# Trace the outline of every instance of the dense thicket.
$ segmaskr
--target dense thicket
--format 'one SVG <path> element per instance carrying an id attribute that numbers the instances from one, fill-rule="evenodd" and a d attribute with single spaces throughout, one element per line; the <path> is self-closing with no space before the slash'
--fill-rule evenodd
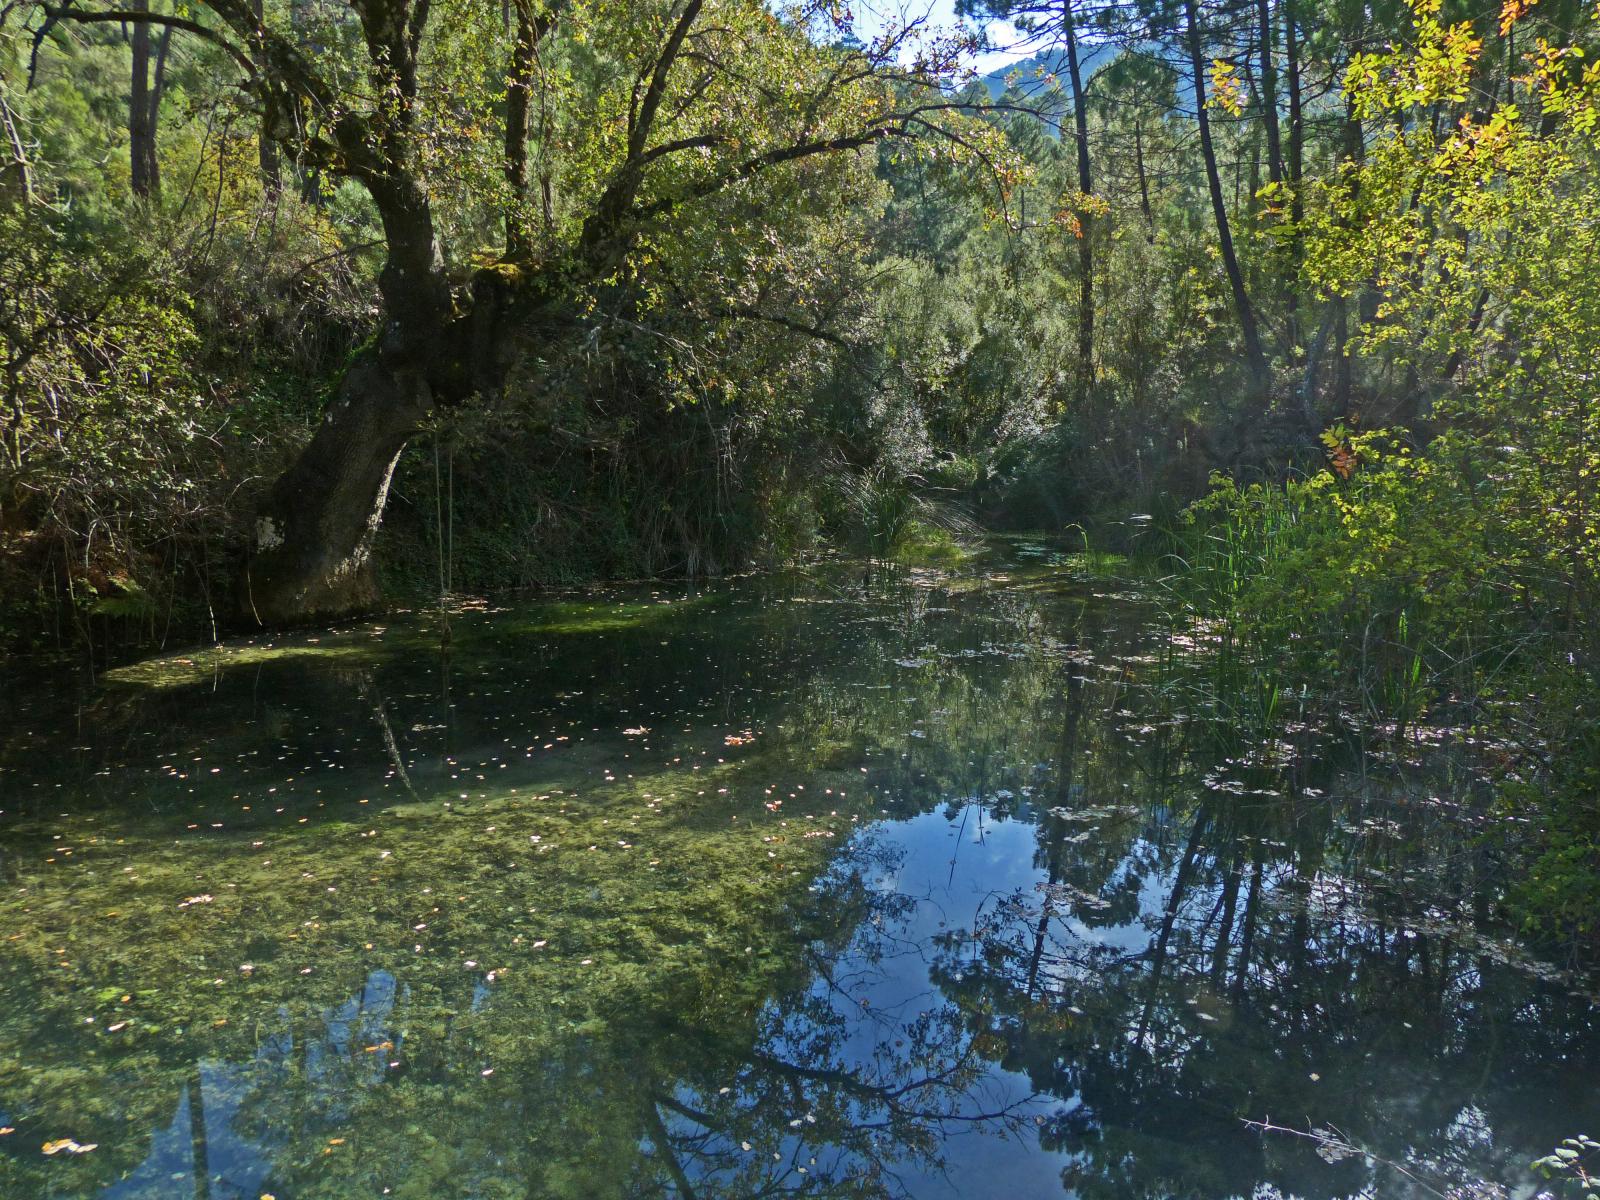
<path id="1" fill-rule="evenodd" d="M 842 463 L 832 435 L 853 417 L 814 420 L 811 401 L 871 316 L 869 226 L 880 206 L 874 149 L 890 140 L 938 139 L 950 166 L 1007 159 L 1003 137 L 948 96 L 963 43 L 891 30 L 871 45 L 827 43 L 823 13 L 749 3 L 487 8 L 396 0 L 267 8 L 220 0 L 193 13 L 16 5 L 5 10 L 6 194 L 8 467 L 5 500 L 7 597 L 67 617 L 135 613 L 165 625 L 175 600 L 207 597 L 213 609 L 269 621 L 343 615 L 377 599 L 373 554 L 398 453 L 413 448 L 398 477 L 396 548 L 426 543 L 426 555 L 390 555 L 399 568 L 477 587 L 582 575 L 717 569 L 761 554 L 777 526 L 804 540 L 807 514 L 778 511 Z M 26 635 L 37 618 L 23 613 L 7 623 Z"/>
<path id="2" fill-rule="evenodd" d="M 818 537 L 910 514 L 927 495 L 958 493 L 985 515 L 1032 526 L 1169 509 L 1202 492 L 1212 469 L 1260 478 L 1321 461 L 1323 429 L 1405 427 L 1419 444 L 1448 424 L 1499 362 L 1519 271 L 1565 272 L 1532 320 L 1548 333 L 1584 310 L 1570 303 L 1589 263 L 1579 248 L 1541 254 L 1531 238 L 1575 242 L 1581 207 L 1529 221 L 1519 205 L 1566 203 L 1571 189 L 1540 186 L 1469 228 L 1430 160 L 1476 129 L 1507 129 L 1537 149 L 1580 151 L 1590 131 L 1549 97 L 1577 80 L 1588 14 L 1566 0 L 1470 34 L 1433 13 L 1361 5 L 996 3 L 972 11 L 1013 21 L 1061 72 L 1019 71 L 997 103 L 958 70 L 965 44 L 899 30 L 863 47 L 820 11 L 635 3 L 600 9 L 301 3 L 251 16 L 224 2 L 195 15 L 11 5 L 4 21 L 6 449 L 5 588 L 13 634 L 111 612 L 167 616 L 203 595 L 229 614 L 265 488 L 307 441 L 325 397 L 372 367 L 406 321 L 438 319 L 422 402 L 386 378 L 387 409 L 414 408 L 391 438 L 410 442 L 380 547 L 401 579 L 444 571 L 465 588 L 608 574 L 714 570 L 803 551 Z M 1415 46 L 1430 78 L 1403 96 L 1394 90 Z M 407 244 L 406 204 L 423 209 L 420 245 Z M 508 315 L 473 322 L 494 290 Z M 415 315 L 431 288 L 440 312 Z"/>

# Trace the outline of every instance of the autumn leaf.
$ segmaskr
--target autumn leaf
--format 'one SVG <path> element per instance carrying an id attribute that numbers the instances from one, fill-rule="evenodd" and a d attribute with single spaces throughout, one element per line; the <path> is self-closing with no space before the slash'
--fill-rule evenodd
<path id="1" fill-rule="evenodd" d="M 96 1150 L 98 1143 L 80 1144 L 70 1138 L 64 1138 L 43 1143 L 42 1153 L 48 1156 L 53 1156 L 60 1153 L 83 1154 Z"/>
<path id="2" fill-rule="evenodd" d="M 1504 0 L 1499 19 L 1499 31 L 1502 37 L 1508 34 L 1514 24 L 1538 3 L 1538 0 Z"/>
<path id="3" fill-rule="evenodd" d="M 1211 77 L 1213 92 L 1210 103 L 1233 117 L 1241 116 L 1244 110 L 1244 90 L 1236 69 L 1231 63 L 1221 59 L 1213 59 Z"/>

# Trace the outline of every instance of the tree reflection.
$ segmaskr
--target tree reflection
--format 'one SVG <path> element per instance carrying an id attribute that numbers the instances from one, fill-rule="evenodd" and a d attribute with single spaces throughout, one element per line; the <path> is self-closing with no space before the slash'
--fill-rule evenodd
<path id="1" fill-rule="evenodd" d="M 1125 754 L 1113 709 L 1072 681 L 1063 687 L 1053 805 L 1037 817 L 1037 887 L 996 899 L 968 935 L 945 938 L 935 975 L 1000 1066 L 1026 1074 L 1034 1089 L 1059 1101 L 1040 1133 L 1041 1145 L 1070 1157 L 1062 1185 L 1079 1197 L 1398 1196 L 1527 1183 L 1528 1154 L 1584 1087 L 1578 1065 L 1600 1051 L 1589 1001 L 1522 970 L 1484 932 L 1486 856 L 1467 828 L 1417 830 L 1434 817 L 1408 808 L 1414 794 L 1324 774 L 1319 789 L 1289 773 L 1244 775 L 1250 787 L 1208 787 L 1199 766 L 1177 771 L 1140 804 L 1108 804 L 1093 788 L 1106 759 Z M 1359 1156 L 1320 1155 L 1311 1140 L 1262 1137 L 1245 1119 L 1326 1123 L 1416 1179 Z"/>
<path id="2" fill-rule="evenodd" d="M 1016 1137 L 1036 1109 L 1031 1095 L 996 1086 L 980 1049 L 955 1007 L 927 997 L 918 1005 L 875 1008 L 869 998 L 901 957 L 918 953 L 896 936 L 912 899 L 865 886 L 861 869 L 869 865 L 853 854 L 836 866 L 815 901 L 815 916 L 846 937 L 829 952 L 812 943 L 811 970 L 804 984 L 762 1007 L 751 1044 L 736 1045 L 718 1028 L 678 1026 L 671 1041 L 688 1051 L 671 1083 L 657 1088 L 652 1099 L 668 1117 L 654 1143 L 680 1187 L 691 1179 L 693 1195 L 743 1197 L 779 1194 L 886 1196 L 907 1195 L 906 1180 L 938 1172 L 947 1141 L 963 1128 Z"/>
<path id="3" fill-rule="evenodd" d="M 616 996 L 612 1015 L 572 1030 L 526 986 L 465 994 L 424 973 L 407 980 L 376 970 L 352 996 L 316 1014 L 254 1012 L 255 1053 L 233 1061 L 203 1057 L 148 1066 L 141 1093 L 172 1096 L 177 1112 L 166 1125 L 147 1110 L 128 1113 L 135 1128 L 103 1132 L 114 1155 L 72 1165 L 101 1168 L 120 1162 L 120 1180 L 78 1172 L 121 1200 L 173 1195 L 176 1184 L 198 1196 L 260 1194 L 342 1196 L 387 1191 L 394 1195 L 751 1197 L 777 1195 L 892 1197 L 907 1193 L 905 1181 L 938 1171 L 944 1146 L 958 1128 L 1018 1133 L 1032 1110 L 1028 1097 L 994 1089 L 986 1062 L 957 1009 L 942 1003 L 916 1011 L 875 1011 L 867 996 L 914 949 L 896 937 L 910 900 L 868 886 L 866 875 L 884 869 L 883 851 L 865 843 L 841 856 L 791 919 L 804 955 L 767 973 L 764 990 L 719 992 L 714 980 L 679 980 L 666 991 Z M 14 1195 L 47 1194 L 45 1179 L 13 1173 Z M 157 1130 L 142 1161 L 121 1154 L 140 1142 L 139 1121 Z"/>

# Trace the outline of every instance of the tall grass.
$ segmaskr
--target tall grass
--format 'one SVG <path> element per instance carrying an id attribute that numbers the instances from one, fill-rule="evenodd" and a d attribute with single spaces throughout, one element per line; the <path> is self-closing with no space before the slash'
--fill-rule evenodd
<path id="1" fill-rule="evenodd" d="M 1421 743 L 1449 748 L 1449 764 L 1491 788 L 1492 810 L 1514 819 L 1492 825 L 1502 852 L 1521 865 L 1504 895 L 1508 913 L 1573 956 L 1600 954 L 1600 724 L 1600 695 L 1575 623 L 1559 601 L 1565 585 L 1546 554 L 1509 536 L 1491 485 L 1477 492 L 1405 455 L 1358 470 L 1242 487 L 1220 479 L 1212 494 L 1171 521 L 1153 522 L 1135 545 L 1155 570 L 1167 635 L 1158 678 L 1171 706 L 1190 718 L 1232 762 L 1286 771 L 1307 739 L 1343 730 L 1366 751 Z"/>
<path id="2" fill-rule="evenodd" d="M 1341 721 L 1401 739 L 1447 697 L 1457 710 L 1474 706 L 1487 682 L 1481 668 L 1491 645 L 1508 652 L 1514 644 L 1503 597 L 1487 586 L 1440 588 L 1434 576 L 1447 565 L 1385 550 L 1349 515 L 1371 500 L 1364 480 L 1332 482 L 1328 476 L 1240 487 L 1224 482 L 1206 499 L 1146 535 L 1160 566 L 1158 590 L 1179 656 L 1186 660 L 1196 703 L 1264 738 L 1291 720 Z"/>
<path id="3" fill-rule="evenodd" d="M 963 557 L 961 542 L 979 533 L 971 519 L 953 504 L 931 498 L 917 489 L 916 480 L 886 471 L 840 472 L 833 481 L 831 503 L 827 504 L 830 530 L 837 541 L 873 560 L 897 560 L 915 563 L 952 561 Z"/>
<path id="4" fill-rule="evenodd" d="M 1324 515 L 1293 489 L 1264 487 L 1229 492 L 1230 503 L 1195 507 L 1150 524 L 1140 535 L 1135 550 L 1157 564 L 1156 591 L 1168 630 L 1160 677 L 1171 702 L 1187 713 L 1204 715 L 1226 753 L 1240 753 L 1282 737 L 1289 722 L 1306 718 L 1315 670 L 1307 670 L 1305 631 L 1294 629 L 1292 600 L 1271 582 L 1281 580 L 1301 546 L 1320 533 Z"/>

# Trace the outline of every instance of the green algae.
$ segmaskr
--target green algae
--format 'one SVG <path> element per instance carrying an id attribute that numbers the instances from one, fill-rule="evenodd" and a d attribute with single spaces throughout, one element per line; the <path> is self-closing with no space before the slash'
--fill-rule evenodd
<path id="1" fill-rule="evenodd" d="M 725 601 L 725 597 L 708 590 L 686 596 L 604 600 L 570 600 L 542 602 L 501 628 L 504 633 L 562 635 L 568 636 L 645 630 L 671 625 Z"/>
<path id="2" fill-rule="evenodd" d="M 0 990 L 36 999 L 0 1019 L 0 1086 L 37 1143 L 65 1136 L 98 1149 L 69 1159 L 0 1161 L 0 1182 L 21 1195 L 68 1178 L 86 1190 L 137 1167 L 198 1063 L 248 1062 L 276 1038 L 303 1045 L 377 975 L 404 981 L 404 1028 L 340 1044 L 341 1071 L 378 1080 L 347 1094 L 323 1144 L 293 1169 L 297 1195 L 362 1195 L 370 1185 L 417 1197 L 470 1175 L 473 1195 L 526 1193 L 474 1173 L 473 1163 L 502 1162 L 505 1178 L 541 1180 L 535 1194 L 594 1196 L 596 1162 L 616 1166 L 618 1195 L 640 1167 L 638 1122 L 650 1093 L 748 1048 L 762 1009 L 808 974 L 790 950 L 810 919 L 825 941 L 838 913 L 804 916 L 814 883 L 883 799 L 866 793 L 861 772 L 873 745 L 903 738 L 907 714 L 896 698 L 819 679 L 760 732 L 737 722 L 711 725 L 708 738 L 629 727 L 527 744 L 504 775 L 462 783 L 464 754 L 446 756 L 438 773 L 413 759 L 402 789 L 391 756 L 371 753 L 355 780 L 301 766 L 237 777 L 254 752 L 232 727 L 226 671 L 218 730 L 206 748 L 182 746 L 149 784 L 143 802 L 159 819 L 98 808 L 38 816 L 10 829 L 17 884 L 0 904 L 0 923 L 12 930 Z M 296 699 L 346 705 L 370 747 L 389 659 L 375 654 L 352 670 L 337 640 L 263 663 Z M 558 1072 L 557 1131 L 516 1136 L 477 1115 L 509 1099 L 496 1090 Z M 754 636 L 787 640 L 803 612 L 782 607 L 748 614 Z M 330 1085 L 303 1073 L 275 1084 L 315 1109 Z M 712 1048 L 660 1041 L 654 1030 L 717 1031 Z M 480 628 L 458 642 L 457 659 L 492 641 Z M 143 1081 L 134 1096 L 108 1084 L 107 1069 Z M 293 736 L 294 721 L 268 724 L 273 739 Z M 779 1131 L 750 1128 L 751 1144 L 782 1138 Z M 849 1111 L 839 1106 L 837 1138 L 849 1141 Z M 972 727 L 1006 721 L 995 706 Z M 507 678 L 519 676 L 517 663 L 495 659 Z M 403 1137 L 382 1118 L 403 1113 Z"/>
<path id="3" fill-rule="evenodd" d="M 101 676 L 106 683 L 150 689 L 175 689 L 213 681 L 219 674 L 243 668 L 298 664 L 346 666 L 368 665 L 400 649 L 393 642 L 399 638 L 385 625 L 371 625 L 339 632 L 279 636 L 271 639 L 234 641 L 146 659 L 110 669 Z M 414 635 L 403 639 L 414 644 Z"/>
<path id="4" fill-rule="evenodd" d="M 750 800 L 705 804 L 706 784 L 733 789 L 751 764 L 708 772 L 663 773 L 633 786 L 565 803 L 560 796 L 495 794 L 462 812 L 430 804 L 305 825 L 262 837 L 256 829 L 178 839 L 119 837 L 63 825 L 77 848 L 77 867 L 63 879 L 48 865 L 22 873 L 0 912 L 9 930 L 5 986 L 34 996 L 30 1010 L 11 1014 L 0 1060 L 0 1089 L 41 1133 L 98 1145 L 95 1156 L 47 1166 L 52 1178 L 103 1179 L 108 1168 L 132 1166 L 163 1114 L 105 1090 L 99 1061 L 110 1056 L 151 1083 L 196 1061 L 249 1058 L 267 1022 L 305 1031 L 381 971 L 405 980 L 410 997 L 403 1048 L 342 1047 L 356 1062 L 376 1055 L 407 1076 L 416 1062 L 441 1057 L 460 1086 L 489 1092 L 493 1075 L 521 1079 L 615 1029 L 722 1011 L 713 1024 L 750 1016 L 787 968 L 772 944 L 788 927 L 785 911 L 851 830 L 844 812 L 795 828 Z M 420 1094 L 399 1082 L 374 1101 L 407 1108 L 424 1127 L 382 1156 L 406 1168 L 383 1176 L 420 1196 L 437 1173 L 422 1163 L 464 1139 L 436 1085 Z M 346 1155 L 319 1164 L 318 1194 L 335 1194 Z M 570 1147 L 574 1179 L 595 1147 Z M 471 1044 L 472 1075 L 455 1060 L 461 1042 Z M 481 1012 L 471 1011 L 474 988 L 489 989 Z M 620 1105 L 630 1129 L 637 1109 Z"/>
<path id="5" fill-rule="evenodd" d="M 612 669 L 589 669 L 573 644 L 604 639 L 636 665 L 656 661 L 662 637 L 697 637 L 725 614 L 724 597 L 636 597 L 453 616 L 451 649 L 423 652 L 433 634 L 419 627 L 357 629 L 151 661 L 112 679 L 160 695 L 204 683 L 209 728 L 165 744 L 158 768 L 109 785 L 105 805 L 39 813 L 9 830 L 17 877 L 0 906 L 0 923 L 12 930 L 0 990 L 35 1000 L 0 1017 L 0 1089 L 31 1144 L 69 1137 L 96 1150 L 72 1158 L 0 1157 L 5 1194 L 93 1189 L 153 1161 L 176 1097 L 218 1092 L 191 1080 L 221 1064 L 259 1064 L 266 1047 L 298 1047 L 244 1095 L 261 1131 L 295 1128 L 294 1155 L 275 1157 L 275 1185 L 294 1195 L 624 1195 L 664 1167 L 640 1152 L 641 1116 L 689 1079 L 705 1079 L 706 1098 L 777 1067 L 750 1059 L 763 1012 L 810 976 L 796 945 L 837 943 L 856 904 L 818 908 L 812 889 L 887 797 L 863 790 L 875 747 L 903 742 L 917 723 L 895 696 L 816 675 L 755 719 L 638 717 L 612 699 Z M 765 607 L 739 609 L 745 660 L 785 671 L 811 617 L 792 584 Z M 944 715 L 998 740 L 1012 712 L 935 670 L 918 673 Z M 725 1117 L 751 1146 L 780 1145 L 795 1114 L 763 1107 L 766 1089 L 745 1083 L 748 1104 Z M 855 622 L 872 610 L 847 599 L 842 629 L 868 629 L 888 672 L 921 634 Z M 386 978 L 405 999 L 369 1028 L 332 1019 Z M 857 1107 L 816 1095 L 810 1108 L 833 1144 L 853 1144 Z M 480 740 L 509 715 L 524 731 L 489 755 Z M 927 1134 L 909 1129 L 891 1145 L 929 1146 Z M 544 693 L 522 686 L 529 671 L 555 685 Z"/>
<path id="6" fill-rule="evenodd" d="M 440 643 L 444 627 L 430 628 L 429 624 L 374 622 L 332 631 L 233 640 L 139 660 L 107 670 L 101 678 L 108 684 L 160 690 L 181 688 L 215 681 L 221 674 L 247 668 L 274 668 L 301 664 L 349 669 L 374 666 L 393 656 Z M 670 626 L 726 599 L 713 593 L 703 592 L 681 597 L 650 596 L 587 600 L 542 600 L 513 609 L 470 608 L 456 612 L 450 621 L 448 637 L 470 648 L 501 638 L 531 635 L 572 636 L 648 630 Z M 425 614 L 433 625 L 439 625 L 436 614 Z"/>

